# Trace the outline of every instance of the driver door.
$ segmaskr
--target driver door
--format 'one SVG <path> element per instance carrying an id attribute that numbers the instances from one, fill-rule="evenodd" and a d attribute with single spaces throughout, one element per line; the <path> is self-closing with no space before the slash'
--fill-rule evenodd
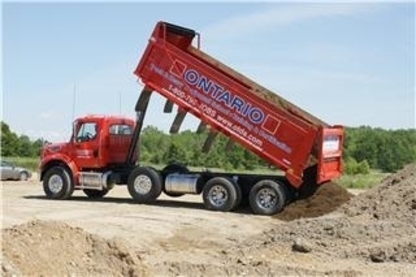
<path id="1" fill-rule="evenodd" d="M 74 146 L 75 156 L 76 162 L 80 168 L 96 168 L 100 167 L 99 150 L 99 140 L 100 142 L 99 133 L 99 127 L 97 122 L 83 122 L 79 124 L 77 130 L 76 135 L 74 139 Z"/>
<path id="2" fill-rule="evenodd" d="M 13 173 L 14 167 L 13 165 L 7 162 L 3 161 L 1 161 L 1 178 L 2 180 L 11 179 L 13 177 Z"/>

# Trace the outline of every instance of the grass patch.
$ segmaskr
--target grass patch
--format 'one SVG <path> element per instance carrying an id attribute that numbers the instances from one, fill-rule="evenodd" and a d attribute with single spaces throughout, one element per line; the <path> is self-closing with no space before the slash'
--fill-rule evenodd
<path id="1" fill-rule="evenodd" d="M 335 181 L 341 186 L 345 188 L 362 189 L 369 189 L 379 184 L 383 179 L 389 175 L 389 173 L 384 173 L 377 171 L 372 170 L 369 174 L 344 175 Z"/>
<path id="2" fill-rule="evenodd" d="M 38 157 L 32 158 L 34 157 L 3 157 L 0 159 L 14 164 L 15 166 L 22 167 L 26 168 L 32 171 L 38 171 L 39 163 L 39 159 Z"/>

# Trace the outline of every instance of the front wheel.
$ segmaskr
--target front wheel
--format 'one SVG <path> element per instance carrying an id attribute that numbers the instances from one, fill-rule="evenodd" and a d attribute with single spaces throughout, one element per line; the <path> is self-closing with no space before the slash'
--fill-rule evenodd
<path id="1" fill-rule="evenodd" d="M 127 184 L 129 193 L 136 202 L 141 203 L 150 203 L 155 201 L 160 195 L 162 191 L 162 179 L 158 172 L 152 168 L 146 167 L 138 167 L 131 172 L 129 176 Z"/>
<path id="2" fill-rule="evenodd" d="M 28 180 L 29 174 L 26 172 L 24 171 L 20 173 L 19 178 L 20 181 L 26 181 Z"/>
<path id="3" fill-rule="evenodd" d="M 270 180 L 261 180 L 255 184 L 251 190 L 249 195 L 249 199 L 250 205 L 254 213 L 264 215 L 271 215 L 280 212 L 283 208 L 286 202 L 287 197 L 286 190 L 283 185 L 274 181 Z"/>
<path id="4" fill-rule="evenodd" d="M 46 197 L 52 199 L 68 199 L 72 194 L 74 190 L 74 185 L 72 179 L 68 170 L 63 167 L 57 166 L 53 167 L 46 172 L 43 181 L 43 187 Z"/>

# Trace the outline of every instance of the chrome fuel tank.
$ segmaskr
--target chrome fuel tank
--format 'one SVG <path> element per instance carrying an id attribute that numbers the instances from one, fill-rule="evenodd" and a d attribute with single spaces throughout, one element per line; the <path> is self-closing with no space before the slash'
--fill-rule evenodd
<path id="1" fill-rule="evenodd" d="M 165 191 L 168 192 L 172 193 L 195 194 L 199 194 L 201 191 L 202 187 L 200 179 L 200 175 L 196 174 L 180 174 L 175 173 L 167 175 L 167 176 L 165 180 Z"/>

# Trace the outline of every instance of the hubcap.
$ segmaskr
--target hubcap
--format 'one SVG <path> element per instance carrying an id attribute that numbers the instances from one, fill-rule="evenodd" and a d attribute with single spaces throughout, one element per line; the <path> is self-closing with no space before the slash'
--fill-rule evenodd
<path id="1" fill-rule="evenodd" d="M 28 179 L 28 175 L 24 172 L 22 174 L 21 172 L 20 178 L 22 181 L 26 181 Z"/>
<path id="2" fill-rule="evenodd" d="M 55 194 L 59 193 L 62 190 L 63 186 L 63 180 L 60 175 L 55 174 L 50 177 L 48 182 L 48 186 L 51 192 Z"/>
<path id="3" fill-rule="evenodd" d="M 258 193 L 256 198 L 256 202 L 258 206 L 263 208 L 266 209 L 271 209 L 275 207 L 277 203 L 277 195 L 274 190 L 273 190 L 269 188 L 262 188 Z"/>
<path id="4" fill-rule="evenodd" d="M 143 175 L 138 175 L 140 176 L 137 176 L 134 182 L 134 188 L 136 192 L 143 195 L 149 193 L 151 189 L 152 185 L 151 179 L 147 176 Z"/>
<path id="5" fill-rule="evenodd" d="M 216 207 L 220 207 L 224 205 L 228 199 L 228 193 L 226 189 L 222 186 L 218 185 L 214 186 L 209 190 L 208 198 L 211 204 Z"/>

